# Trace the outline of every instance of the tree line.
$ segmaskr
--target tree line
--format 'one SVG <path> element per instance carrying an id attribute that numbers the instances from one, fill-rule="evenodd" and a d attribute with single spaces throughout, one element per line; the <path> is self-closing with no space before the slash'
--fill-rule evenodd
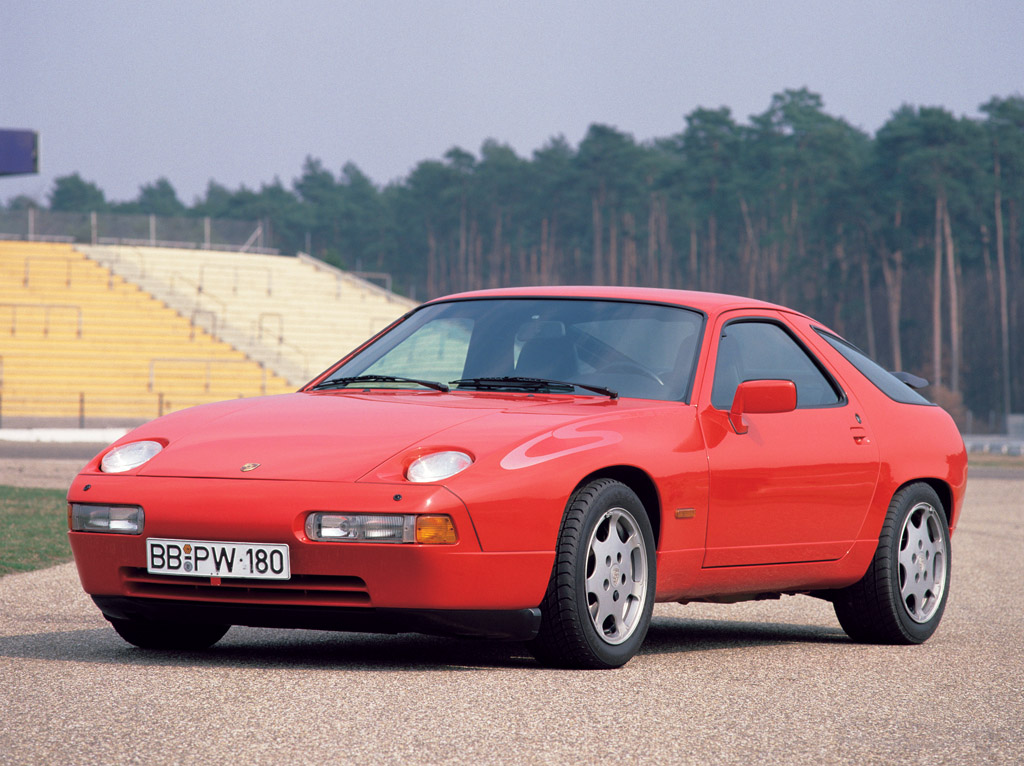
<path id="1" fill-rule="evenodd" d="M 967 411 L 1001 426 L 1001 415 L 1024 406 L 1024 356 L 1016 348 L 1024 330 L 1024 265 L 1021 260 L 1024 189 L 1024 96 L 994 97 L 980 107 L 982 118 L 957 117 L 942 107 L 901 106 L 873 136 L 826 112 L 820 95 L 801 88 L 774 95 L 767 110 L 739 123 L 727 108 L 699 108 L 686 115 L 680 133 L 642 143 L 612 126 L 593 124 L 576 147 L 556 136 L 526 159 L 499 141 L 487 140 L 476 155 L 456 146 L 439 159 L 423 160 L 404 178 L 380 187 L 350 161 L 336 174 L 311 156 L 289 188 L 276 179 L 257 190 L 231 190 L 213 181 L 191 207 L 183 204 L 166 178 L 144 186 L 134 202 L 111 203 L 97 186 L 75 174 L 57 179 L 48 199 L 51 211 L 101 211 L 264 220 L 272 245 L 286 252 L 305 251 L 347 269 L 390 272 L 396 289 L 420 300 L 454 291 L 508 285 L 589 283 L 662 286 L 736 293 L 789 305 L 821 319 L 890 368 L 910 370 L 932 381 L 931 395 L 960 417 Z M 17 197 L 7 207 L 36 204 Z"/>

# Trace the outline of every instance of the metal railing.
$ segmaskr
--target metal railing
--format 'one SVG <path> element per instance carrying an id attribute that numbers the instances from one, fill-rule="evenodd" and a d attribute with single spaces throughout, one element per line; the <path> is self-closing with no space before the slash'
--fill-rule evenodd
<path id="1" fill-rule="evenodd" d="M 408 303 L 410 310 L 416 304 L 391 292 L 391 275 L 383 272 L 346 272 L 332 265 L 303 252 L 299 252 L 296 257 L 303 263 L 311 266 L 316 270 L 326 272 L 333 275 L 336 281 L 336 297 L 340 297 L 343 282 L 348 281 L 359 287 L 370 291 L 385 298 L 390 302 L 399 301 Z M 368 278 L 380 278 L 385 281 L 386 286 L 382 286 L 368 280 Z"/>
<path id="2" fill-rule="evenodd" d="M 74 312 L 76 316 L 75 333 L 75 338 L 81 338 L 83 330 L 83 315 L 81 306 L 74 304 L 34 303 L 0 303 L 0 309 L 10 309 L 10 335 L 15 337 L 18 333 L 18 321 L 19 309 L 22 310 L 22 317 L 26 313 L 43 311 L 43 337 L 49 337 L 51 326 L 51 317 L 54 311 L 62 311 Z"/>
<path id="3" fill-rule="evenodd" d="M 151 359 L 149 365 L 148 391 L 157 392 L 161 389 L 157 384 L 157 367 L 197 368 L 202 368 L 203 391 L 208 393 L 211 389 L 214 369 L 223 369 L 252 364 L 249 360 L 228 360 L 204 358 L 167 357 Z M 260 364 L 261 374 L 260 393 L 265 395 L 267 388 L 267 368 Z M 181 373 L 173 375 L 176 380 L 181 378 Z"/>
<path id="4" fill-rule="evenodd" d="M 239 279 L 243 271 L 247 273 L 258 272 L 266 274 L 266 285 L 265 292 L 268 297 L 273 295 L 273 271 L 267 267 L 262 267 L 248 266 L 243 270 L 236 266 L 227 266 L 222 264 L 200 263 L 199 274 L 198 292 L 203 293 L 206 288 L 206 273 L 207 269 L 232 272 L 233 277 L 232 290 L 232 295 L 237 295 L 239 288 Z"/>
<path id="5" fill-rule="evenodd" d="M 63 272 L 62 276 L 58 278 L 65 287 L 72 287 L 74 283 L 75 266 L 86 263 L 79 257 L 62 257 L 27 255 L 21 259 L 19 267 L 17 257 L 5 257 L 2 264 L 3 270 L 12 276 L 20 272 L 21 287 L 28 288 L 45 282 L 47 277 L 52 278 L 57 272 Z"/>
<path id="6" fill-rule="evenodd" d="M 41 263 L 59 263 L 63 261 L 65 265 L 65 286 L 70 287 L 72 283 L 72 271 L 73 263 L 80 262 L 80 259 L 67 258 L 61 259 L 55 259 L 47 257 L 31 256 L 26 256 L 24 259 L 22 283 L 23 287 L 29 287 L 31 283 L 32 267 L 32 262 Z"/>
<path id="7" fill-rule="evenodd" d="M 285 316 L 279 312 L 262 312 L 258 315 L 253 336 L 264 348 L 270 350 L 276 348 L 276 356 L 268 357 L 275 362 L 269 365 L 273 367 L 289 358 L 302 360 L 302 368 L 306 378 L 309 378 L 314 371 L 310 370 L 309 357 L 305 350 L 285 339 Z M 276 320 L 277 334 L 272 336 L 266 327 L 267 320 Z M 284 355 L 286 348 L 288 353 Z"/>
<path id="8" fill-rule="evenodd" d="M 194 308 L 189 316 L 190 326 L 190 332 L 189 339 L 194 340 L 198 330 L 204 330 L 213 336 L 218 338 L 218 316 L 216 312 L 206 309 Z M 201 317 L 207 318 L 209 322 L 200 322 Z"/>
<path id="9" fill-rule="evenodd" d="M 127 396 L 69 391 L 65 392 L 20 394 L 0 390 L 0 428 L 39 427 L 71 427 L 84 428 L 92 426 L 134 426 L 171 412 L 216 400 L 245 398 L 243 394 L 201 397 L 183 392 L 172 393 L 156 391 L 147 396 Z"/>
<path id="10" fill-rule="evenodd" d="M 260 221 L 245 221 L 204 217 L 136 215 L 96 212 L 89 213 L 59 212 L 29 207 L 23 210 L 0 211 L 0 239 L 77 243 L 99 245 L 143 245 L 278 254 L 278 250 L 270 246 L 266 236 L 267 227 Z"/>
<path id="11" fill-rule="evenodd" d="M 388 293 L 392 293 L 392 277 L 390 273 L 386 272 L 353 271 L 349 273 L 353 276 L 363 280 L 380 280 L 384 288 Z"/>
<path id="12" fill-rule="evenodd" d="M 256 327 L 256 339 L 260 341 L 264 341 L 265 327 L 266 320 L 276 320 L 277 326 L 277 331 L 276 340 L 279 345 L 284 343 L 284 316 L 279 312 L 262 312 L 258 315 Z"/>

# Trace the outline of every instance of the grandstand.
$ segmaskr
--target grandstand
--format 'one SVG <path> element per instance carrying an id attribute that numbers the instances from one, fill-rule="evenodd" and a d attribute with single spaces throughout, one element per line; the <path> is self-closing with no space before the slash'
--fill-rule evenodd
<path id="1" fill-rule="evenodd" d="M 0 384 L 0 425 L 19 419 L 115 423 L 139 422 L 182 407 L 221 399 L 290 391 L 414 305 L 383 289 L 309 258 L 150 247 L 114 247 L 14 241 L 0 243 Z"/>
<path id="2" fill-rule="evenodd" d="M 302 384 L 416 305 L 412 301 L 301 253 L 298 257 L 152 247 L 77 246 L 79 250 L 122 277 L 135 282 L 197 324 L 275 370 L 296 387 Z"/>

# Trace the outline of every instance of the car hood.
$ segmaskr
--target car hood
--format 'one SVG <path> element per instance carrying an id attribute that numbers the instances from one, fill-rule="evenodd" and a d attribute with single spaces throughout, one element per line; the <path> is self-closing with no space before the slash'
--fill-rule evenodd
<path id="1" fill-rule="evenodd" d="M 364 393 L 344 392 L 301 393 L 227 402 L 185 410 L 149 423 L 120 440 L 156 439 L 166 443 L 166 448 L 137 472 L 145 476 L 264 479 L 314 481 L 356 481 L 388 461 L 400 460 L 404 454 L 437 449 L 464 449 L 478 457 L 482 452 L 509 449 L 537 434 L 563 424 L 606 414 L 619 403 L 599 397 L 507 396 L 378 391 Z M 389 477 L 376 472 L 372 479 L 385 480 Z"/>

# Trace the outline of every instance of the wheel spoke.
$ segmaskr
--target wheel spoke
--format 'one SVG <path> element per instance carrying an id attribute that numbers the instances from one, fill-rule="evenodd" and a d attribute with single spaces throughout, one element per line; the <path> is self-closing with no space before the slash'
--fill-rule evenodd
<path id="1" fill-rule="evenodd" d="M 612 598 L 612 591 L 609 589 L 597 588 L 589 591 L 590 594 L 596 597 L 596 601 L 592 601 L 589 608 L 591 616 L 596 626 L 600 629 L 610 617 L 614 620 L 616 624 L 620 621 L 621 617 L 615 613 L 615 603 Z"/>
<path id="2" fill-rule="evenodd" d="M 624 560 L 628 563 L 624 585 L 632 596 L 639 598 L 646 585 L 646 574 L 643 557 L 644 553 L 639 535 L 633 533 L 627 542 L 627 550 L 624 555 Z"/>
<path id="3" fill-rule="evenodd" d="M 906 606 L 911 615 L 919 618 L 923 615 L 926 603 L 932 592 L 932 580 L 922 573 L 915 572 L 908 575 L 907 579 L 901 591 L 901 595 Z"/>

